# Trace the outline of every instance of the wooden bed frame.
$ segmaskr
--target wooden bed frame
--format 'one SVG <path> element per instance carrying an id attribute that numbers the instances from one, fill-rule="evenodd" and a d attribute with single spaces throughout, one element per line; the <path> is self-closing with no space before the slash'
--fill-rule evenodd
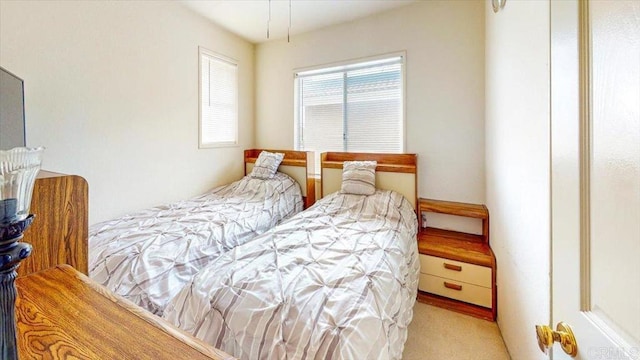
<path id="1" fill-rule="evenodd" d="M 342 179 L 342 169 L 344 161 L 370 161 L 374 160 L 377 161 L 376 174 L 376 188 L 388 190 L 393 190 L 405 196 L 411 203 L 419 215 L 419 206 L 417 186 L 418 182 L 417 161 L 417 154 L 393 154 L 371 153 L 327 152 L 321 154 L 321 193 L 320 197 L 340 190 Z M 418 216 L 419 227 L 421 221 L 420 216 Z"/>
<path id="2" fill-rule="evenodd" d="M 278 170 L 290 176 L 300 184 L 303 197 L 304 208 L 306 209 L 315 203 L 316 192 L 315 187 L 315 180 L 313 176 L 314 168 L 314 156 L 313 152 L 286 150 L 254 149 L 249 149 L 244 151 L 245 176 L 250 173 L 260 153 L 263 151 L 275 152 L 284 154 L 284 158 Z"/>

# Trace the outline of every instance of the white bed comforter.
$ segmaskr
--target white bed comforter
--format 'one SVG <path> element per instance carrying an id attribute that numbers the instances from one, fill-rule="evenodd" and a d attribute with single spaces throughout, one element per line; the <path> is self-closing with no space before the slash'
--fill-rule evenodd
<path id="1" fill-rule="evenodd" d="M 247 176 L 231 184 L 217 188 L 206 194 L 187 200 L 145 210 L 117 219 L 96 224 L 90 228 L 89 241 L 89 272 L 92 279 L 131 301 L 156 314 L 161 315 L 168 301 L 202 268 L 221 254 L 239 245 L 243 244 L 276 225 L 282 220 L 302 210 L 302 197 L 299 185 L 291 177 L 278 172 L 273 179 L 263 180 Z"/>
<path id="2" fill-rule="evenodd" d="M 250 242 L 222 255 L 198 273 L 167 306 L 164 316 L 169 321 L 220 349 L 242 359 L 401 359 L 418 285 L 419 263 L 416 240 L 417 218 L 409 202 L 397 192 L 377 191 L 375 195 L 367 196 L 333 194 Z"/>

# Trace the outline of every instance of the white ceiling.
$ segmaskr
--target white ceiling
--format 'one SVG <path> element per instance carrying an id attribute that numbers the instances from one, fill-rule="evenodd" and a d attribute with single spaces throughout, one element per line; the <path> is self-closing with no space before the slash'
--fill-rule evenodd
<path id="1" fill-rule="evenodd" d="M 230 31 L 254 43 L 259 43 L 279 39 L 286 39 L 289 25 L 289 0 L 180 0 L 183 4 Z M 290 32 L 291 36 L 324 27 L 353 20 L 419 1 L 420 0 L 291 0 L 291 25 Z M 271 8 L 271 20 L 269 24 L 269 39 L 267 39 L 267 25 L 269 17 L 269 3 Z"/>

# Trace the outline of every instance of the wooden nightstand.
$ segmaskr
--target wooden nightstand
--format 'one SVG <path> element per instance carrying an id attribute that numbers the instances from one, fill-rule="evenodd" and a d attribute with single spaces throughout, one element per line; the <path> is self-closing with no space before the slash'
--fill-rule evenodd
<path id="1" fill-rule="evenodd" d="M 497 307 L 496 270 L 495 257 L 489 245 L 489 214 L 487 208 L 483 205 L 470 204 L 427 199 L 420 199 L 420 212 L 433 212 L 481 219 L 483 223 L 483 235 L 477 235 L 428 227 L 420 230 L 418 237 L 418 244 L 421 266 L 418 300 L 430 304 L 489 320 L 495 320 Z"/>

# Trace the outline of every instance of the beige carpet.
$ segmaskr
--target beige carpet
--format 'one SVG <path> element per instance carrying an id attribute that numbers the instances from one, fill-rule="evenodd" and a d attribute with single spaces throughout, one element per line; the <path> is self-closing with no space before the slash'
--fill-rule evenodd
<path id="1" fill-rule="evenodd" d="M 415 302 L 413 320 L 409 327 L 408 337 L 403 355 L 403 360 L 444 360 L 448 359 L 461 360 L 510 360 L 509 356 L 496 323 L 461 314 L 421 303 Z"/>

